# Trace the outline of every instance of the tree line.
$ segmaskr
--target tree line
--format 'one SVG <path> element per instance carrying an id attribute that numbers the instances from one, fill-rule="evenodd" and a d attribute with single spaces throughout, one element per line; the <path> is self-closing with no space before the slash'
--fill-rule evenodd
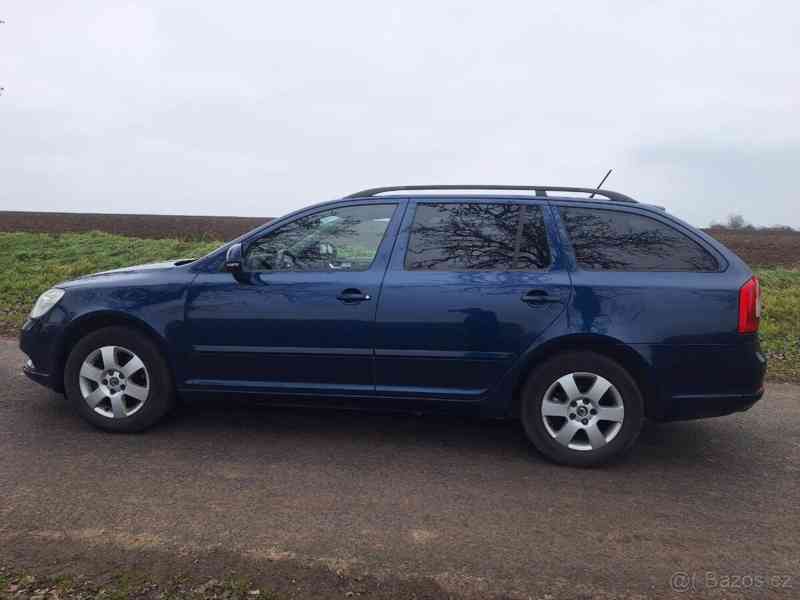
<path id="1" fill-rule="evenodd" d="M 787 225 L 756 226 L 746 221 L 741 214 L 734 213 L 728 216 L 726 220 L 722 222 L 716 221 L 711 222 L 709 229 L 716 230 L 749 231 L 784 231 L 791 232 L 796 230 Z"/>

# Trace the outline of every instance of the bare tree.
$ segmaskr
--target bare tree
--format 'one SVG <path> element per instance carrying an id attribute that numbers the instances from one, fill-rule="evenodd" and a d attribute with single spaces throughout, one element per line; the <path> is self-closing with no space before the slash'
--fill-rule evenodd
<path id="1" fill-rule="evenodd" d="M 746 221 L 742 215 L 737 213 L 731 213 L 725 222 L 719 222 L 715 221 L 711 223 L 710 228 L 715 229 L 719 229 L 734 230 L 738 231 L 743 230 L 750 230 L 754 229 L 754 226 Z"/>
<path id="2" fill-rule="evenodd" d="M 734 214 L 729 215 L 727 222 L 727 228 L 735 230 L 747 229 L 753 226 L 749 225 L 742 215 L 734 213 Z"/>

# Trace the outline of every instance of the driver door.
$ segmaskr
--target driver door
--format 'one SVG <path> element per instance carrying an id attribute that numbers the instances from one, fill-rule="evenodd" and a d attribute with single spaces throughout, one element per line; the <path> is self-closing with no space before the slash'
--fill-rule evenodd
<path id="1" fill-rule="evenodd" d="M 199 274 L 188 294 L 186 317 L 191 344 L 186 385 L 188 389 L 253 391 L 288 394 L 371 394 L 374 390 L 372 366 L 373 338 L 377 300 L 401 213 L 398 202 L 343 203 L 323 210 L 311 210 L 278 224 L 243 245 L 244 272 L 238 279 L 226 272 Z"/>

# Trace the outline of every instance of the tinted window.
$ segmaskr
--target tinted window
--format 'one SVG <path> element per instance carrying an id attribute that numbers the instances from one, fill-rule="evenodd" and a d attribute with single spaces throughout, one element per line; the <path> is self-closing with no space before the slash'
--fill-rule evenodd
<path id="1" fill-rule="evenodd" d="M 547 268 L 550 262 L 549 250 L 541 207 L 530 206 L 521 231 L 519 220 L 523 206 L 512 204 L 465 203 L 419 203 L 417 207 L 411 231 L 405 264 L 407 269 L 418 270 L 461 271 L 466 270 L 500 271 L 518 268 L 529 269 Z M 517 252 L 519 243 L 522 252 Z"/>
<path id="2" fill-rule="evenodd" d="M 516 261 L 515 268 L 525 270 L 540 270 L 549 267 L 551 260 L 550 251 L 543 214 L 540 206 L 528 205 L 525 211 L 521 239 Z"/>
<path id="3" fill-rule="evenodd" d="M 719 269 L 716 260 L 698 244 L 679 231 L 654 219 L 630 213 L 597 209 L 562 207 L 560 212 L 573 246 L 579 267 L 589 270 L 670 271 L 713 271 Z"/>
<path id="4" fill-rule="evenodd" d="M 368 269 L 374 258 L 396 206 L 392 204 L 376 204 L 341 208 L 324 211 L 295 220 L 267 234 L 249 247 L 245 259 L 245 269 L 252 271 L 276 270 L 285 271 L 333 271 L 340 270 L 355 271 Z"/>

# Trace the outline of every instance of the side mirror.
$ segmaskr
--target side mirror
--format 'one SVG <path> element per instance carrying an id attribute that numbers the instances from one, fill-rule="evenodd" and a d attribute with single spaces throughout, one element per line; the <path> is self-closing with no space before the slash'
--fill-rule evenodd
<path id="1" fill-rule="evenodd" d="M 237 275 L 243 271 L 242 252 L 242 247 L 241 243 L 235 243 L 228 248 L 225 261 L 224 268 L 227 272 Z"/>

